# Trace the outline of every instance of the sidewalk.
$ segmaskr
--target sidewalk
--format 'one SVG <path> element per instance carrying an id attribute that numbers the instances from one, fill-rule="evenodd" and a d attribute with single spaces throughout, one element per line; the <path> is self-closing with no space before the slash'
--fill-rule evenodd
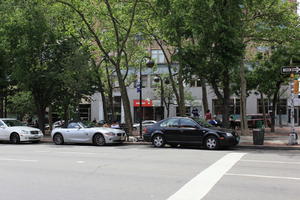
<path id="1" fill-rule="evenodd" d="M 289 135 L 291 131 L 290 127 L 277 127 L 276 126 L 274 134 L 270 132 L 270 128 L 266 128 L 265 131 L 264 144 L 262 145 L 254 145 L 253 143 L 252 130 L 249 130 L 249 135 L 244 136 L 240 136 L 240 142 L 238 146 L 239 147 L 244 148 L 259 149 L 272 148 L 289 149 L 293 149 L 300 150 L 300 144 L 296 145 L 288 145 L 289 137 Z M 149 144 L 149 143 L 142 141 L 138 141 L 134 136 L 125 144 L 141 144 L 139 145 L 145 144 Z M 45 135 L 41 142 L 46 143 L 52 143 L 52 141 L 51 136 L 47 135 Z M 300 127 L 295 127 L 296 132 L 300 137 Z M 298 139 L 298 143 L 300 143 L 300 139 Z"/>

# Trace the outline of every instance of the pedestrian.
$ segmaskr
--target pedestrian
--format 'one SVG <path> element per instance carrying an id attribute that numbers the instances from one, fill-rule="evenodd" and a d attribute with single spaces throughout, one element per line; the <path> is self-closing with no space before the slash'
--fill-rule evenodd
<path id="1" fill-rule="evenodd" d="M 208 109 L 205 114 L 205 120 L 208 121 L 212 120 L 212 114 L 211 114 L 209 109 Z"/>
<path id="2" fill-rule="evenodd" d="M 199 113 L 197 108 L 193 108 L 192 113 L 195 118 L 198 118 L 199 117 Z"/>

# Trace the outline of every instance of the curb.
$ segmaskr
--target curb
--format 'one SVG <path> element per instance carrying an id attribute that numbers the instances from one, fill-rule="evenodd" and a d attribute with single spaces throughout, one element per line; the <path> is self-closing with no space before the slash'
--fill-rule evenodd
<path id="1" fill-rule="evenodd" d="M 252 143 L 248 142 L 243 142 L 238 145 L 230 148 L 235 149 L 248 149 L 271 150 L 300 150 L 300 145 L 296 145 L 280 144 L 274 144 L 265 142 L 264 145 L 253 145 Z M 151 145 L 151 142 L 137 141 L 131 141 L 129 142 L 127 141 L 122 144 L 129 145 Z M 42 143 L 53 143 L 50 137 L 46 137 L 48 138 L 44 138 L 39 142 Z"/>

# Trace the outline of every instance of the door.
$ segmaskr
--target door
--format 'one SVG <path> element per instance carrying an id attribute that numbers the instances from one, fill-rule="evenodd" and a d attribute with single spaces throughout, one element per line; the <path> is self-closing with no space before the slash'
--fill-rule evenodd
<path id="1" fill-rule="evenodd" d="M 171 142 L 171 143 L 180 141 L 180 134 L 179 123 L 179 119 L 175 118 L 171 118 L 166 120 L 160 124 L 161 129 L 164 134 L 165 138 L 167 142 Z"/>
<path id="2" fill-rule="evenodd" d="M 69 124 L 67 129 L 65 131 L 68 141 L 73 142 L 86 142 L 88 137 L 85 132 L 86 132 L 84 127 L 83 129 L 78 123 L 73 122 Z"/>
<path id="3" fill-rule="evenodd" d="M 190 119 L 184 118 L 183 117 L 180 121 L 180 134 L 181 140 L 185 143 L 190 143 L 199 144 L 201 143 L 204 132 L 202 131 L 200 127 L 197 123 Z"/>

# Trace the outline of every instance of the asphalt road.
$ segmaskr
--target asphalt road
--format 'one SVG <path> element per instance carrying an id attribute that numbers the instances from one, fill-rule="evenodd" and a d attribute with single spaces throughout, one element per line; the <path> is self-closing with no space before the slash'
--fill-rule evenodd
<path id="1" fill-rule="evenodd" d="M 265 199 L 280 200 L 278 199 L 293 200 L 300 199 L 300 150 L 246 150 L 240 149 L 217 151 L 209 151 L 201 149 L 164 148 L 160 149 L 153 148 L 149 145 L 123 145 L 99 147 L 88 145 L 70 145 L 58 146 L 51 144 L 28 144 L 14 145 L 1 143 L 0 148 L 0 200 L 7 200 L 97 200 L 162 200 L 166 199 L 173 200 L 184 200 L 203 199 L 208 200 Z"/>

